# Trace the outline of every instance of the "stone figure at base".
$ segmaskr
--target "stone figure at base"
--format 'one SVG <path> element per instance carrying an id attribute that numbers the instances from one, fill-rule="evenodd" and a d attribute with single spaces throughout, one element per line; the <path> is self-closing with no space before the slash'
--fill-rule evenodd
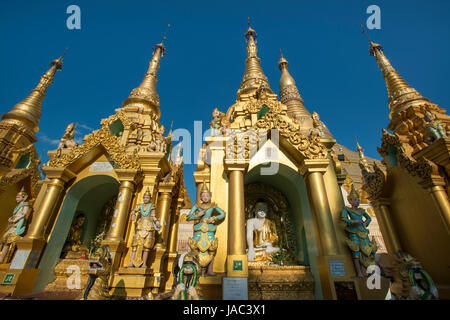
<path id="1" fill-rule="evenodd" d="M 391 282 L 390 286 L 391 300 L 432 300 L 439 299 L 438 291 L 431 277 L 423 268 L 423 267 L 419 261 L 407 253 L 402 251 L 399 251 L 393 255 L 383 253 L 375 255 L 376 262 L 381 270 L 381 276 L 388 278 Z"/>
<path id="2" fill-rule="evenodd" d="M 111 272 L 111 263 L 112 259 L 110 250 L 109 246 L 102 246 L 95 251 L 91 256 L 89 263 L 89 281 L 83 293 L 82 300 L 107 300 L 111 299 L 109 292 L 109 280 Z"/>
<path id="3" fill-rule="evenodd" d="M 156 210 L 151 201 L 151 195 L 148 188 L 143 197 L 143 202 L 132 211 L 132 220 L 135 221 L 135 231 L 131 246 L 132 250 L 130 261 L 127 267 L 138 267 L 147 268 L 147 263 L 149 251 L 154 247 L 156 236 L 156 232 L 160 230 L 162 226 L 161 225 L 159 219 L 156 218 Z"/>
<path id="4" fill-rule="evenodd" d="M 8 253 L 10 249 L 14 248 L 15 243 L 24 233 L 26 229 L 28 217 L 31 212 L 31 207 L 27 201 L 28 195 L 22 186 L 21 191 L 16 195 L 16 199 L 17 205 L 14 209 L 12 215 L 8 220 L 8 225 L 1 239 L 0 245 L 1 249 L 0 258 L 0 263 L 3 263 L 5 258 Z"/>
<path id="5" fill-rule="evenodd" d="M 216 274 L 213 271 L 214 256 L 218 246 L 218 240 L 215 236 L 216 228 L 216 224 L 223 220 L 227 214 L 223 210 L 211 202 L 211 194 L 204 182 L 200 195 L 200 201 L 197 202 L 190 211 L 187 217 L 187 221 L 194 221 L 194 234 L 192 238 L 189 238 L 188 243 L 192 250 L 199 250 L 199 264 L 201 268 L 201 274 L 212 276 Z M 213 215 L 216 211 L 218 215 Z"/>
<path id="6" fill-rule="evenodd" d="M 279 241 L 274 222 L 267 218 L 266 218 L 268 210 L 267 204 L 264 202 L 257 202 L 255 206 L 255 217 L 247 220 L 247 227 L 246 234 L 248 249 L 248 260 L 252 262 L 262 261 L 271 262 L 271 254 L 281 251 L 278 245 Z"/>
<path id="7" fill-rule="evenodd" d="M 199 285 L 200 270 L 200 266 L 198 260 L 199 250 L 194 251 L 192 250 L 187 253 L 183 253 L 183 254 L 179 256 L 174 265 L 173 272 L 176 283 L 175 285 L 175 289 L 171 298 L 173 300 L 199 300 L 203 299 L 201 296 L 201 291 Z"/>
<path id="8" fill-rule="evenodd" d="M 341 219 L 346 225 L 347 238 L 346 241 L 352 253 L 356 274 L 357 272 L 357 277 L 364 278 L 361 265 L 367 268 L 370 265 L 376 264 L 374 258 L 377 250 L 377 246 L 374 239 L 370 240 L 368 227 L 371 221 L 370 215 L 363 209 L 359 208 L 360 198 L 353 184 L 352 188 L 347 198 L 352 207 L 344 207 L 341 215 Z"/>

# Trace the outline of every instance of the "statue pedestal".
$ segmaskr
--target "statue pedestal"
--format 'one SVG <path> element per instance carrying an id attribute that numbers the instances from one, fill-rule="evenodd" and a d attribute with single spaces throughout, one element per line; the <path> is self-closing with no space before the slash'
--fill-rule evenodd
<path id="1" fill-rule="evenodd" d="M 310 268 L 306 266 L 273 266 L 258 262 L 254 263 L 250 262 L 248 268 L 249 275 L 248 280 L 248 298 L 251 300 L 314 300 L 314 278 L 310 272 Z"/>
<path id="2" fill-rule="evenodd" d="M 201 294 L 205 300 L 222 300 L 222 278 L 223 278 L 220 274 L 215 276 L 199 277 L 199 282 L 201 293 Z"/>
<path id="3" fill-rule="evenodd" d="M 120 267 L 117 272 L 115 272 L 112 280 L 112 284 L 110 294 L 114 296 L 131 297 L 141 297 L 147 294 L 154 288 L 156 289 L 159 288 L 160 284 L 157 278 L 155 278 L 152 269 L 148 268 L 130 268 Z"/>
<path id="4" fill-rule="evenodd" d="M 60 260 L 60 262 L 55 266 L 54 271 L 56 278 L 53 282 L 49 283 L 45 289 L 45 291 L 62 292 L 79 292 L 80 296 L 87 285 L 89 278 L 89 259 L 80 259 L 82 252 L 68 252 L 66 258 Z M 79 270 L 80 280 L 78 283 L 75 280 L 76 274 Z"/>

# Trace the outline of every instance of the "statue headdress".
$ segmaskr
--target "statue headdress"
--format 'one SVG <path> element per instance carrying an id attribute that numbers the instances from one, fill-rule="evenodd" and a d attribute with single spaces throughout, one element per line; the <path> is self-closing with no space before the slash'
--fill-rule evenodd
<path id="1" fill-rule="evenodd" d="M 206 181 L 204 179 L 202 187 L 199 194 L 198 195 L 196 206 L 202 208 L 202 209 L 206 209 L 213 205 L 210 198 L 210 201 L 206 203 L 201 200 L 201 195 L 206 192 L 210 194 L 211 196 L 211 193 L 208 188 Z"/>
<path id="2" fill-rule="evenodd" d="M 151 199 L 151 195 L 152 196 L 148 187 L 147 188 L 143 196 L 147 196 L 146 195 L 150 197 Z"/>
<path id="3" fill-rule="evenodd" d="M 208 188 L 207 184 L 204 180 L 203 183 L 200 194 L 207 192 L 210 193 L 209 189 Z"/>
<path id="4" fill-rule="evenodd" d="M 19 191 L 17 195 L 21 195 L 20 196 L 24 197 L 24 201 L 26 201 L 28 199 L 28 195 L 26 191 L 25 190 L 24 186 L 23 185 L 20 191 Z"/>
<path id="5" fill-rule="evenodd" d="M 352 187 L 350 192 L 347 197 L 347 200 L 354 199 L 359 199 L 360 197 L 358 193 L 355 188 L 354 184 L 352 184 Z"/>

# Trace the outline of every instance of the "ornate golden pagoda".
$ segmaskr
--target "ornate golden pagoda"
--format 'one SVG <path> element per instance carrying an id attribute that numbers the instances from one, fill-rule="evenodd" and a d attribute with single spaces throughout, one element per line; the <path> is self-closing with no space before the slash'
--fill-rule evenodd
<path id="1" fill-rule="evenodd" d="M 16 253 L 0 268 L 0 277 L 10 273 L 14 280 L 10 285 L 2 286 L 2 290 L 13 294 L 61 292 L 65 294 L 80 294 L 83 288 L 66 288 L 67 275 L 64 271 L 67 266 L 77 264 L 83 272 L 83 286 L 86 282 L 89 263 L 84 260 L 96 246 L 107 245 L 112 256 L 110 276 L 110 294 L 116 297 L 138 297 L 164 291 L 172 285 L 172 264 L 176 256 L 178 218 L 180 209 L 189 198 L 184 184 L 181 148 L 177 153 L 175 161 L 172 160 L 172 132 L 164 136 L 165 128 L 160 122 L 160 103 L 156 88 L 157 74 L 165 48 L 162 42 L 154 47 L 153 55 L 143 81 L 129 96 L 113 115 L 101 121 L 101 128 L 87 135 L 81 145 L 69 142 L 73 126 L 69 125 L 64 140 L 57 149 L 49 152 L 50 161 L 42 167 L 46 177 L 33 205 L 33 214 L 25 236 L 18 240 Z M 4 117 L 5 121 L 22 121 L 30 130 L 37 127 L 40 104 L 45 90 L 60 65 L 60 58 L 54 64 L 30 97 Z M 141 240 L 141 231 L 148 216 L 158 221 L 148 236 L 153 235 L 153 242 Z M 127 268 L 133 258 L 138 262 L 143 256 L 142 267 Z M 84 222 L 86 231 L 81 238 L 77 231 Z M 106 297 L 109 293 L 103 293 L 99 296 Z M 139 217 L 133 220 L 132 215 Z M 30 114 L 37 115 L 33 119 Z"/>
<path id="2" fill-rule="evenodd" d="M 407 84 L 394 68 L 384 54 L 382 46 L 369 40 L 369 52 L 376 60 L 387 86 L 390 122 L 388 128 L 392 134 L 383 128 L 381 147 L 377 150 L 383 158 L 384 168 L 376 164 L 371 167 L 362 157 L 360 164 L 364 179 L 364 187 L 374 208 L 386 244 L 388 255 L 395 256 L 403 267 L 419 266 L 428 272 L 434 283 L 440 298 L 450 298 L 449 285 L 450 281 L 448 266 L 450 262 L 448 254 L 443 254 L 450 251 L 449 229 L 450 225 L 450 206 L 448 196 L 448 182 L 450 151 L 447 130 L 450 119 L 445 110 L 433 103 Z M 411 298 L 407 288 L 402 298 Z M 430 296 L 430 289 L 421 297 Z M 402 281 L 399 275 L 398 282 Z M 434 298 L 438 295 L 433 293 Z M 406 278 L 404 283 L 408 283 Z"/>
<path id="3" fill-rule="evenodd" d="M 0 201 L 2 204 L 2 212 L 0 215 L 0 230 L 5 230 L 7 223 L 7 216 L 14 208 L 16 204 L 15 196 L 23 187 L 29 195 L 36 195 L 39 189 L 40 184 L 38 181 L 40 174 L 38 167 L 40 163 L 36 149 L 34 144 L 37 140 L 35 134 L 39 129 L 38 125 L 41 117 L 41 108 L 43 99 L 48 88 L 53 81 L 55 73 L 62 68 L 62 63 L 63 55 L 57 59 L 52 61 L 50 69 L 42 76 L 38 84 L 25 99 L 18 103 L 7 113 L 3 114 L 0 124 Z"/>
<path id="4" fill-rule="evenodd" d="M 248 55 L 243 79 L 235 102 L 220 121 L 213 121 L 214 134 L 206 138 L 206 143 L 200 151 L 194 178 L 197 185 L 197 203 L 203 193 L 205 184 L 211 192 L 212 202 L 226 212 L 226 218 L 216 225 L 215 238 L 218 242 L 213 267 L 216 276 L 199 279 L 202 289 L 208 297 L 223 298 L 211 292 L 227 292 L 226 279 L 248 278 L 248 298 L 255 299 L 341 299 L 350 292 L 353 298 L 361 299 L 370 295 L 363 282 L 354 278 L 355 273 L 350 252 L 347 248 L 345 232 L 341 225 L 341 214 L 344 204 L 341 187 L 345 179 L 341 177 L 341 165 L 332 148 L 336 142 L 319 118 L 314 119 L 305 107 L 294 80 L 287 70 L 287 62 L 282 56 L 279 65 L 281 71 L 280 88 L 280 102 L 270 88 L 256 55 L 256 31 L 250 27 L 245 34 Z M 270 239 L 274 239 L 270 247 L 277 254 L 264 253 L 260 247 L 256 248 L 256 259 L 251 258 L 248 227 L 254 223 L 255 209 L 261 201 L 265 202 L 268 211 L 266 218 L 270 223 Z M 336 272 L 334 265 L 335 261 L 343 273 Z M 196 205 L 190 212 L 195 217 Z M 194 224 L 194 239 L 197 230 Z"/>

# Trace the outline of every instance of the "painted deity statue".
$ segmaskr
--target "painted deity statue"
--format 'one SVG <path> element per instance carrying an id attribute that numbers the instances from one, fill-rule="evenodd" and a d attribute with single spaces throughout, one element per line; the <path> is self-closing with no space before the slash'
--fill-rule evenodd
<path id="1" fill-rule="evenodd" d="M 314 127 L 311 131 L 310 135 L 315 135 L 320 137 L 324 137 L 325 136 L 323 124 L 320 120 L 320 117 L 318 113 L 317 112 L 313 112 L 311 118 L 312 116 L 313 122 L 313 127 Z"/>
<path id="2" fill-rule="evenodd" d="M 21 191 L 16 195 L 16 199 L 17 205 L 14 209 L 12 215 L 8 220 L 8 225 L 4 234 L 1 239 L 0 245 L 1 249 L 0 258 L 0 263 L 2 263 L 8 253 L 9 249 L 14 246 L 16 241 L 23 235 L 26 229 L 28 217 L 31 212 L 31 205 L 27 202 L 28 196 L 23 187 L 22 187 Z"/>
<path id="3" fill-rule="evenodd" d="M 190 211 L 187 217 L 187 221 L 194 221 L 194 233 L 193 238 L 189 238 L 188 242 L 191 250 L 199 250 L 199 264 L 201 268 L 201 275 L 207 275 L 212 276 L 216 274 L 213 271 L 214 256 L 218 246 L 218 240 L 215 236 L 216 229 L 216 225 L 224 219 L 226 215 L 224 211 L 213 203 L 211 203 L 211 194 L 204 182 L 200 194 L 200 201 L 197 202 Z M 214 215 L 217 211 L 218 215 Z"/>
<path id="4" fill-rule="evenodd" d="M 81 244 L 81 239 L 84 225 L 86 218 L 84 214 L 79 214 L 75 219 L 71 227 L 65 244 L 62 251 L 62 256 L 66 256 L 70 252 L 89 252 L 88 248 Z"/>
<path id="5" fill-rule="evenodd" d="M 210 123 L 211 134 L 212 136 L 216 136 L 221 135 L 221 128 L 223 127 L 223 123 L 222 123 L 225 117 L 225 114 L 222 112 L 217 109 L 219 108 L 215 108 L 212 113 L 212 120 Z"/>
<path id="6" fill-rule="evenodd" d="M 435 118 L 435 117 L 432 112 L 426 111 L 424 117 L 424 126 L 427 130 L 427 132 L 432 141 L 442 138 L 447 137 L 443 122 Z"/>
<path id="7" fill-rule="evenodd" d="M 135 233 L 132 242 L 132 251 L 130 261 L 128 267 L 138 267 L 147 268 L 147 263 L 149 251 L 154 247 L 156 236 L 156 232 L 160 230 L 162 226 L 161 225 L 159 219 L 156 218 L 156 210 L 151 201 L 151 195 L 147 187 L 147 189 L 143 196 L 143 203 L 139 204 L 132 212 L 132 220 L 135 221 Z"/>
<path id="8" fill-rule="evenodd" d="M 277 246 L 279 241 L 276 231 L 275 223 L 266 217 L 268 210 L 266 202 L 257 202 L 255 206 L 255 217 L 247 220 L 247 227 L 246 234 L 248 249 L 248 261 L 259 261 L 272 262 L 271 254 L 278 252 L 281 249 Z"/>
<path id="9" fill-rule="evenodd" d="M 352 253 L 355 269 L 358 277 L 363 278 L 364 276 L 362 272 L 361 264 L 365 267 L 375 264 L 375 254 L 377 250 L 377 246 L 374 239 L 370 240 L 368 227 L 371 221 L 370 215 L 363 209 L 359 208 L 360 198 L 353 184 L 352 188 L 347 198 L 351 206 L 352 207 L 344 207 L 341 216 L 342 221 L 344 221 L 346 225 L 347 238 L 346 241 Z"/>

